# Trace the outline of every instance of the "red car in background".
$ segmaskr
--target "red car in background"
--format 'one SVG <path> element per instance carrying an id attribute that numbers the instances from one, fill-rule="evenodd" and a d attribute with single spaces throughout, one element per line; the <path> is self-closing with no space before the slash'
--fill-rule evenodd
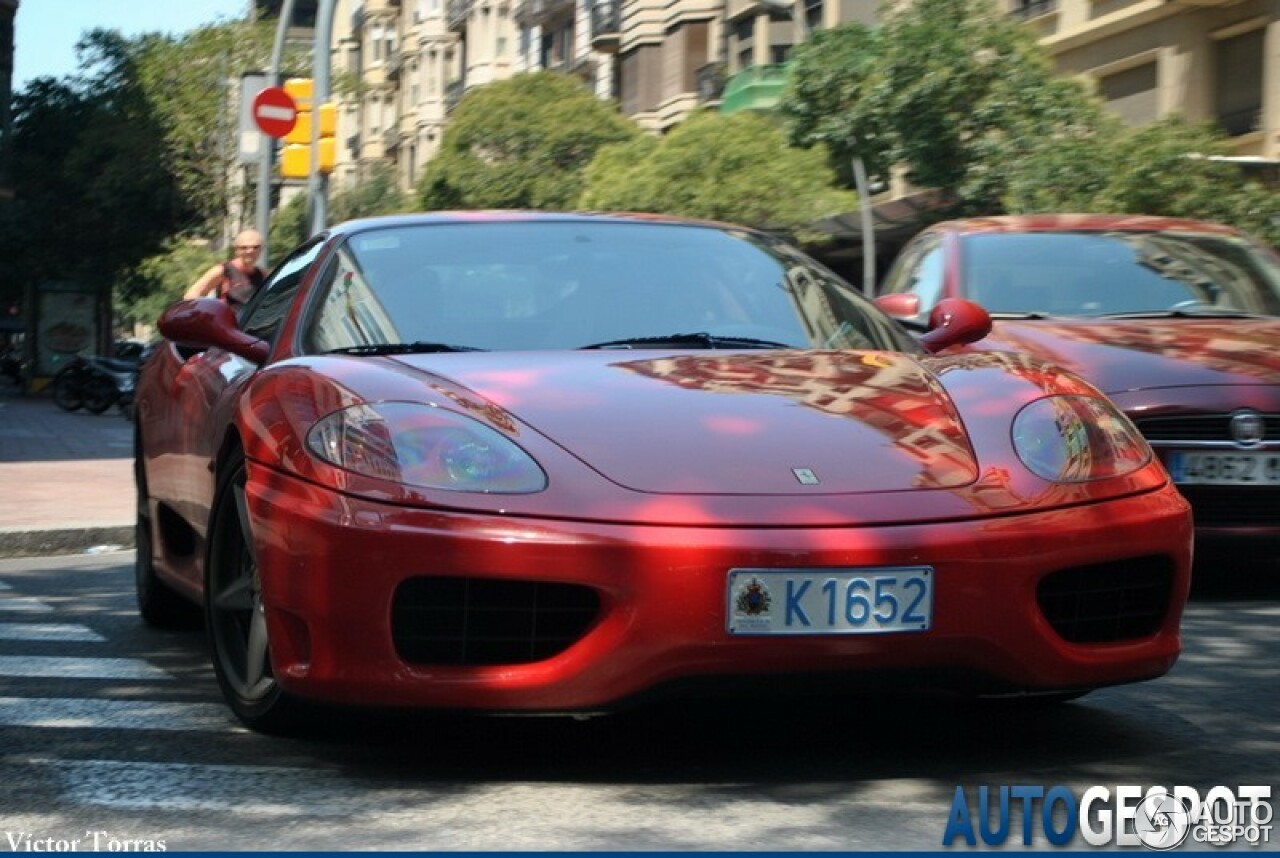
<path id="1" fill-rule="evenodd" d="M 891 315 L 919 327 L 941 299 L 963 297 L 981 304 L 993 317 L 993 334 L 968 348 L 981 351 L 1010 349 L 1051 362 L 1089 379 L 1121 407 L 1153 446 L 1193 508 L 1198 543 L 1212 547 L 1234 546 L 1273 552 L 1280 546 L 1280 254 L 1235 229 L 1212 223 L 1153 217 L 1098 215 L 1033 215 L 967 219 L 936 224 L 910 240 L 886 276 L 877 304 Z"/>
<path id="2" fill-rule="evenodd" d="M 283 260 L 241 317 L 215 298 L 176 303 L 159 322 L 167 341 L 146 364 L 137 390 L 137 597 L 142 617 L 160 625 L 179 619 L 186 599 L 203 605 L 216 675 L 229 706 L 247 725 L 266 731 L 292 728 L 316 702 L 517 712 L 599 712 L 651 693 L 746 684 L 773 694 L 789 679 L 837 693 L 889 676 L 919 686 L 1064 699 L 1098 687 L 1164 674 L 1180 653 L 1179 623 L 1190 581 L 1190 510 L 1132 425 L 1088 382 L 1029 357 L 1000 353 L 935 357 L 926 352 L 974 341 L 991 327 L 986 312 L 965 300 L 941 301 L 921 344 L 845 282 L 779 239 L 744 228 L 646 216 L 458 213 L 359 220 L 323 232 Z"/>

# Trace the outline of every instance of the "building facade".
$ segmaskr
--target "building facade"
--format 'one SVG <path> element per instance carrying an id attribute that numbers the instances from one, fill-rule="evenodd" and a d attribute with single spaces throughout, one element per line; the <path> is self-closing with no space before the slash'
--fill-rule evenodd
<path id="1" fill-rule="evenodd" d="M 650 131 L 662 134 L 700 105 L 726 111 L 771 108 L 781 97 L 792 51 L 815 31 L 853 21 L 874 24 L 878 0 L 338 0 L 333 66 L 348 82 L 341 100 L 338 186 L 356 180 L 375 163 L 394 164 L 402 188 L 411 188 L 437 149 L 450 113 L 467 90 L 527 70 L 550 69 L 580 76 L 600 97 L 618 99 L 622 112 Z M 1061 73 L 1091 77 L 1110 109 L 1135 126 L 1179 112 L 1194 121 L 1215 122 L 1231 136 L 1237 155 L 1268 161 L 1280 161 L 1280 2 L 1267 0 L 1000 0 L 1006 12 L 1031 26 Z"/>

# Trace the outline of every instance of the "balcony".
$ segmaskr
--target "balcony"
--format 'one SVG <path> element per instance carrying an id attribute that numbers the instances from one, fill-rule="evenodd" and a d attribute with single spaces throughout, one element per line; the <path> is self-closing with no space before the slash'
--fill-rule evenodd
<path id="1" fill-rule="evenodd" d="M 724 91 L 726 71 L 724 63 L 720 62 L 712 62 L 699 67 L 695 72 L 695 85 L 699 105 L 718 104 Z"/>
<path id="2" fill-rule="evenodd" d="M 450 31 L 458 31 L 464 29 L 471 10 L 472 0 L 446 0 L 445 12 L 446 26 Z"/>
<path id="3" fill-rule="evenodd" d="M 598 52 L 611 54 L 618 52 L 620 41 L 620 14 L 617 0 L 597 0 L 590 8 L 590 37 L 592 49 Z"/>
<path id="4" fill-rule="evenodd" d="M 444 96 L 444 100 L 446 113 L 451 113 L 460 101 L 465 91 L 465 81 L 461 79 L 457 79 L 448 82 L 445 87 Z"/>
<path id="5" fill-rule="evenodd" d="M 771 110 L 776 108 L 786 87 L 790 65 L 785 63 L 753 65 L 730 77 L 724 87 L 721 99 L 720 112 L 728 114 L 744 110 Z"/>
<path id="6" fill-rule="evenodd" d="M 513 18 L 518 23 L 528 25 L 543 24 L 558 16 L 565 17 L 572 17 L 575 6 L 574 0 L 517 0 L 513 9 Z"/>

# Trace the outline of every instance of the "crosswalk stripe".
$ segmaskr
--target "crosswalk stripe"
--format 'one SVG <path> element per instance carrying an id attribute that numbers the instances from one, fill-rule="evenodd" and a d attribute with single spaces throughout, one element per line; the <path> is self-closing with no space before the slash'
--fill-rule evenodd
<path id="1" fill-rule="evenodd" d="M 91 679 L 129 679 L 140 680 L 173 679 L 170 674 L 140 659 L 120 658 L 94 658 L 27 656 L 0 656 L 0 676 Z"/>
<path id="2" fill-rule="evenodd" d="M 52 612 L 54 608 L 41 600 L 31 597 L 22 596 L 0 595 L 0 612 Z"/>
<path id="3" fill-rule="evenodd" d="M 105 638 L 87 627 L 75 624 L 41 623 L 16 623 L 0 622 L 0 640 L 27 641 L 105 642 Z"/>
<path id="4" fill-rule="evenodd" d="M 354 807 L 365 805 L 370 813 L 386 810 L 384 796 L 381 800 L 376 792 L 362 797 L 352 794 L 351 785 L 339 772 L 263 766 L 128 762 L 103 760 L 70 761 L 48 760 L 64 785 L 64 798 L 85 805 L 130 809 L 228 811 L 242 816 L 350 816 Z M 251 801 L 245 801 L 246 792 L 256 797 Z"/>
<path id="5" fill-rule="evenodd" d="M 50 728 L 154 730 L 181 731 L 246 731 L 235 722 L 227 708 L 223 704 L 71 698 L 36 698 L 0 697 L 0 725 L 7 726 Z"/>

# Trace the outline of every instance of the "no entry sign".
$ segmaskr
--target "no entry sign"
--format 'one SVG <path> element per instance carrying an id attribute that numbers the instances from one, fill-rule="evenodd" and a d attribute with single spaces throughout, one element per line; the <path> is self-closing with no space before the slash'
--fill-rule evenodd
<path id="1" fill-rule="evenodd" d="M 282 87 L 269 87 L 260 91 L 254 100 L 252 113 L 257 126 L 267 135 L 276 138 L 284 137 L 293 129 L 297 119 L 297 107 L 292 97 Z"/>

